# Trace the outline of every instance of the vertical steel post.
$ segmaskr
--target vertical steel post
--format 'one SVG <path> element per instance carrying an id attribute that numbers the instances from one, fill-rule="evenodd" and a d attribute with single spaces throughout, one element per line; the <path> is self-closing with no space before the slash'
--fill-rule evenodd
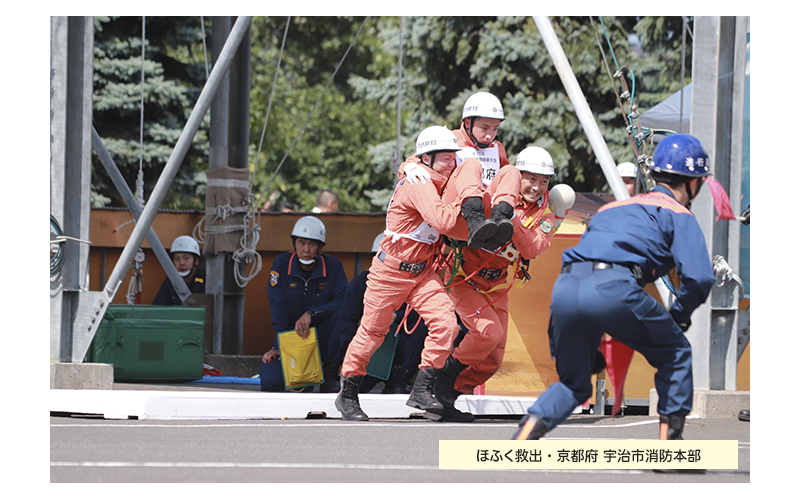
<path id="1" fill-rule="evenodd" d="M 140 219 L 124 248 L 106 286 L 106 292 L 115 292 L 118 288 L 136 251 L 141 244 L 157 213 L 181 164 L 221 82 L 225 76 L 242 39 L 249 29 L 251 17 L 240 17 L 233 28 L 218 61 L 215 65 L 181 134 L 151 194 L 150 199 L 145 206 Z"/>
<path id="2" fill-rule="evenodd" d="M 700 16 L 695 19 L 690 133 L 700 139 L 708 151 L 715 177 L 730 195 L 733 213 L 741 213 L 740 202 L 743 151 L 747 17 L 724 17 Z M 713 287 L 710 297 L 693 315 L 693 327 L 686 333 L 693 347 L 693 367 L 695 390 L 736 390 L 738 286 L 730 280 L 724 287 Z M 710 256 L 721 255 L 734 270 L 739 266 L 740 222 L 724 220 L 715 221 L 715 207 L 708 189 L 702 189 L 691 207 L 705 235 Z"/>
<path id="3" fill-rule="evenodd" d="M 196 104 L 150 197 L 103 290 L 99 292 L 81 291 L 81 298 L 73 308 L 72 331 L 69 362 L 81 362 L 84 358 L 103 316 L 120 285 L 134 255 L 144 239 L 197 131 L 204 116 L 207 112 L 214 94 L 226 73 L 236 51 L 244 36 L 248 32 L 251 17 L 240 17 L 234 27 L 222 53 L 198 99 Z M 89 112 L 84 142 L 91 152 L 91 112 Z M 88 204 L 90 184 L 80 191 L 82 199 Z M 91 66 L 93 45 L 89 36 L 87 63 Z M 91 92 L 88 92 L 89 109 L 91 109 Z M 87 87 L 91 89 L 91 75 Z M 93 26 L 90 19 L 88 25 Z"/>
<path id="4" fill-rule="evenodd" d="M 55 16 L 51 18 L 50 103 L 50 212 L 57 220 L 64 234 L 82 240 L 89 240 L 91 171 L 91 137 L 93 50 L 94 33 L 92 17 L 65 17 Z M 50 362 L 69 361 L 75 344 L 73 322 L 88 281 L 89 246 L 69 239 L 64 246 L 64 264 L 59 273 L 50 279 Z"/>

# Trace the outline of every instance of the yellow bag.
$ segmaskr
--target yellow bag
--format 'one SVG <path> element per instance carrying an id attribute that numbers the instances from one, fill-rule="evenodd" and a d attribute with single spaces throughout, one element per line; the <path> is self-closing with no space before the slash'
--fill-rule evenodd
<path id="1" fill-rule="evenodd" d="M 278 333 L 278 348 L 280 352 L 280 360 L 286 389 L 294 389 L 322 383 L 324 379 L 321 358 L 317 341 L 316 328 L 312 327 L 308 338 L 303 339 L 293 330 Z"/>

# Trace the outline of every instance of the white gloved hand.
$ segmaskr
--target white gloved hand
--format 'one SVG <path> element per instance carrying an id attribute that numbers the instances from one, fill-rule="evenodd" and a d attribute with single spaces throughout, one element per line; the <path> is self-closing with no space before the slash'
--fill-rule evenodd
<path id="1" fill-rule="evenodd" d="M 409 180 L 413 184 L 417 184 L 420 182 L 425 185 L 431 178 L 430 174 L 428 171 L 417 164 L 412 162 L 410 162 L 405 165 L 404 172 L 405 178 Z"/>
<path id="2" fill-rule="evenodd" d="M 549 194 L 550 207 L 553 211 L 555 215 L 555 230 L 558 229 L 565 218 L 567 211 L 574 205 L 575 199 L 575 192 L 571 187 L 565 184 L 559 184 L 552 187 Z"/>

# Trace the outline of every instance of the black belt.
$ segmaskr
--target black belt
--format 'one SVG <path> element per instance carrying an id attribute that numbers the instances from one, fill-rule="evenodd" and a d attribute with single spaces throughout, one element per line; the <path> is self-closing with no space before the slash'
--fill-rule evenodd
<path id="1" fill-rule="evenodd" d="M 643 287 L 646 283 L 643 276 L 643 273 L 639 265 L 633 264 L 628 265 L 611 263 L 600 261 L 593 261 L 589 262 L 569 263 L 563 266 L 561 273 L 563 274 L 572 272 L 573 266 L 577 267 L 580 265 L 586 265 L 591 264 L 592 270 L 603 270 L 615 268 L 620 268 L 628 271 L 632 273 L 637 283 L 638 284 Z"/>
<path id="2" fill-rule="evenodd" d="M 477 273 L 477 275 L 482 277 L 489 281 L 491 281 L 499 278 L 505 269 L 491 269 L 481 268 Z"/>
<path id="3" fill-rule="evenodd" d="M 418 274 L 424 270 L 427 264 L 427 260 L 420 263 L 409 263 L 401 261 L 385 253 L 385 251 L 381 251 L 378 255 L 378 259 L 388 265 L 396 268 L 402 271 L 408 272 L 412 274 Z"/>

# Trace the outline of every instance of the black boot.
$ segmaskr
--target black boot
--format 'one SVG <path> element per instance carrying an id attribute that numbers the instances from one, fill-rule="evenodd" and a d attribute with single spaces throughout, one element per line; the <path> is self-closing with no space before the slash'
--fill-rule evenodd
<path id="1" fill-rule="evenodd" d="M 338 367 L 326 364 L 323 368 L 324 379 L 322 384 L 320 384 L 320 393 L 338 393 L 340 389 L 340 382 L 339 384 L 340 377 Z"/>
<path id="2" fill-rule="evenodd" d="M 454 404 L 452 406 L 446 405 L 444 407 L 444 411 L 442 415 L 442 420 L 446 422 L 458 422 L 462 423 L 471 422 L 475 420 L 475 416 L 468 412 L 463 412 L 455 407 Z M 461 394 L 456 391 L 456 399 Z"/>
<path id="3" fill-rule="evenodd" d="M 685 422 L 685 416 L 669 415 L 660 415 L 659 440 L 683 440 L 682 434 Z M 705 474 L 706 469 L 656 469 L 655 472 L 662 473 L 672 473 Z"/>
<path id="4" fill-rule="evenodd" d="M 458 394 L 454 387 L 458 376 L 467 366 L 458 361 L 451 354 L 437 376 L 434 386 L 434 393 L 437 400 L 442 404 L 444 411 L 442 414 L 444 420 L 449 421 L 466 422 L 474 420 L 474 416 L 468 413 L 464 413 L 455 408 L 454 404 Z"/>
<path id="5" fill-rule="evenodd" d="M 490 219 L 495 222 L 497 229 L 493 237 L 486 241 L 481 247 L 487 250 L 495 251 L 509 243 L 513 236 L 514 226 L 511 220 L 514 214 L 513 207 L 506 202 L 500 202 L 492 208 Z"/>
<path id="6" fill-rule="evenodd" d="M 341 414 L 343 420 L 353 420 L 364 421 L 368 420 L 368 416 L 361 409 L 358 397 L 359 386 L 363 378 L 358 376 L 352 376 L 347 378 L 341 377 L 341 389 L 335 401 L 335 407 Z"/>
<path id="7" fill-rule="evenodd" d="M 494 239 L 499 240 L 502 246 L 509 242 L 512 238 L 514 230 L 514 226 L 511 220 L 514 215 L 513 207 L 508 203 L 503 201 L 492 207 L 491 218 L 497 225 L 497 230 Z"/>
<path id="8" fill-rule="evenodd" d="M 494 237 L 497 231 L 497 225 L 495 221 L 491 219 L 486 219 L 484 211 L 483 200 L 479 197 L 471 197 L 463 200 L 461 208 L 461 212 L 468 225 L 469 233 L 467 247 L 471 249 L 478 249 L 483 247 L 490 240 Z"/>
<path id="9" fill-rule="evenodd" d="M 686 417 L 674 415 L 660 415 L 659 440 L 683 440 L 682 433 Z"/>
<path id="10" fill-rule="evenodd" d="M 394 365 L 392 368 L 389 379 L 385 383 L 382 392 L 384 394 L 410 394 L 412 389 L 413 377 L 413 373 L 410 369 L 403 365 Z"/>
<path id="11" fill-rule="evenodd" d="M 441 415 L 443 411 L 443 406 L 433 395 L 432 391 L 436 380 L 438 376 L 437 371 L 433 367 L 428 367 L 418 372 L 412 388 L 411 393 L 406 405 L 427 411 L 437 415 Z"/>
<path id="12" fill-rule="evenodd" d="M 547 426 L 537 414 L 528 413 L 520 419 L 519 428 L 511 439 L 514 440 L 538 440 L 549 430 Z"/>

